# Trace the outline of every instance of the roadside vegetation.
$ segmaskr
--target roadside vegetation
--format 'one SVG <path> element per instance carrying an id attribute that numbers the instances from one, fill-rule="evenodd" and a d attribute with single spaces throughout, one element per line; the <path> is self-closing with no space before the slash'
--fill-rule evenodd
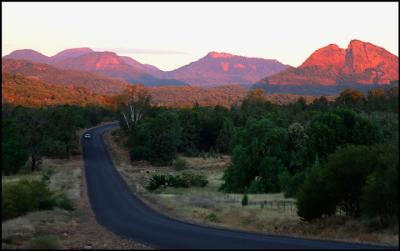
<path id="1" fill-rule="evenodd" d="M 239 194 L 238 204 L 244 203 L 242 209 L 253 203 L 256 195 L 280 194 L 285 196 L 280 199 L 294 201 L 290 207 L 296 218 L 305 224 L 319 224 L 323 221 L 339 218 L 336 222 L 338 226 L 344 226 L 350 222 L 357 222 L 357 228 L 367 231 L 384 232 L 388 230 L 398 232 L 398 119 L 398 86 L 371 90 L 367 95 L 351 89 L 344 90 L 333 102 L 322 96 L 309 103 L 301 97 L 293 104 L 278 105 L 267 101 L 264 92 L 258 89 L 249 92 L 241 104 L 228 108 L 218 106 L 212 107 L 203 107 L 196 105 L 191 108 L 167 108 L 150 106 L 150 95 L 144 91 L 132 88 L 119 97 L 118 114 L 123 134 L 119 134 L 133 164 L 147 162 L 155 167 L 147 170 L 158 170 L 153 174 L 146 173 L 146 182 L 143 186 L 157 194 L 174 191 L 180 194 L 192 194 L 196 191 L 206 191 L 211 185 L 217 194 Z M 227 155 L 232 158 L 220 171 L 217 187 L 212 180 L 213 174 L 205 174 L 208 183 L 203 187 L 173 186 L 173 177 L 180 177 L 178 173 L 191 172 L 197 169 L 179 162 L 183 159 L 207 157 L 217 159 Z M 204 217 L 215 222 L 222 222 L 218 212 L 211 211 L 215 216 Z M 249 225 L 258 225 L 258 220 L 243 220 Z M 255 204 L 259 207 L 269 205 L 261 201 Z M 163 200 L 173 201 L 172 197 L 164 196 Z M 216 202 L 212 200 L 211 205 L 218 207 Z M 263 228 L 255 227 L 258 231 Z"/>
<path id="2" fill-rule="evenodd" d="M 48 210 L 73 209 L 67 189 L 55 190 L 54 173 L 42 163 L 48 160 L 72 160 L 79 151 L 79 130 L 96 125 L 101 121 L 118 119 L 122 128 L 108 135 L 117 141 L 107 140 L 122 161 L 116 165 L 134 192 L 141 196 L 148 204 L 177 218 L 182 218 L 196 223 L 235 228 L 259 232 L 398 245 L 398 175 L 399 163 L 398 150 L 399 134 L 398 86 L 375 89 L 366 94 L 350 89 L 345 90 L 335 99 L 321 97 L 308 101 L 300 96 L 296 102 L 285 104 L 275 104 L 267 100 L 265 92 L 259 89 L 251 90 L 241 102 L 229 107 L 195 105 L 189 108 L 151 106 L 151 97 L 146 89 L 132 84 L 122 94 L 112 97 L 116 111 L 101 107 L 67 105 L 32 108 L 2 104 L 2 220 L 7 223 L 28 215 Z M 32 239 L 32 247 L 43 245 L 56 247 L 55 240 L 51 235 L 43 238 Z"/>

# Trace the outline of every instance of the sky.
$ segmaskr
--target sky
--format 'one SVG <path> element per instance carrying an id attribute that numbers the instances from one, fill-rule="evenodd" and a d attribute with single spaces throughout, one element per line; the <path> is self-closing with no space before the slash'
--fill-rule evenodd
<path id="1" fill-rule="evenodd" d="M 74 2 L 2 2 L 2 57 L 17 49 L 32 49 L 49 56 L 67 48 L 88 47 L 98 51 L 112 51 L 120 55 L 129 56 L 143 63 L 154 65 L 163 70 L 172 70 L 204 57 L 210 51 L 225 52 L 242 56 L 275 59 L 286 64 L 297 66 L 304 62 L 311 53 L 317 49 L 332 43 L 342 48 L 346 48 L 351 39 L 357 39 L 378 45 L 398 56 L 399 31 L 399 21 L 398 2 L 322 2 L 318 3 L 312 2 L 295 3 L 291 2 L 162 2 Z"/>

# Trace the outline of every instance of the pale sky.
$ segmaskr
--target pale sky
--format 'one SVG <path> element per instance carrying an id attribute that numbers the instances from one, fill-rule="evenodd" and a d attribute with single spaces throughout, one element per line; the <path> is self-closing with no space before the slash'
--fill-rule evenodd
<path id="1" fill-rule="evenodd" d="M 238 55 L 274 59 L 293 66 L 298 66 L 315 50 L 333 42 L 345 49 L 351 39 L 358 39 L 378 45 L 398 56 L 399 31 L 399 21 L 398 2 L 355 2 L 351 3 L 339 2 L 303 3 L 283 2 L 217 2 L 148 2 L 100 2 L 96 3 L 82 2 L 41 2 L 37 3 L 23 2 L 2 2 L 2 57 L 17 49 L 33 49 L 50 57 L 63 49 L 81 47 L 89 47 L 97 51 L 113 51 L 120 55 L 130 56 L 142 63 L 152 64 L 163 70 L 171 70 L 197 60 L 211 51 L 226 52 Z"/>

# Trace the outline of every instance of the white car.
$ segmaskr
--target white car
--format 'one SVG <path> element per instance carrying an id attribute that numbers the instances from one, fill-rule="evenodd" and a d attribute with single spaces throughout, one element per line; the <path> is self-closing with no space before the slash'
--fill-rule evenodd
<path id="1" fill-rule="evenodd" d="M 87 133 L 85 133 L 84 136 L 85 139 L 90 139 L 91 138 L 91 134 Z"/>

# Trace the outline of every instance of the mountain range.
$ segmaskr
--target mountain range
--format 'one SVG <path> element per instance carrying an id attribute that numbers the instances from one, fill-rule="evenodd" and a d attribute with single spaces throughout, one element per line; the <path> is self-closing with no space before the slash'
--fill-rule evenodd
<path id="1" fill-rule="evenodd" d="M 13 74 L 18 73 L 43 80 L 48 83 L 68 84 L 78 86 L 85 86 L 95 92 L 108 91 L 113 92 L 121 90 L 125 85 L 133 83 L 141 83 L 147 86 L 163 86 L 167 85 L 182 86 L 216 86 L 232 84 L 251 85 L 255 88 L 263 88 L 269 93 L 284 93 L 330 95 L 338 92 L 342 89 L 349 86 L 364 89 L 379 85 L 391 83 L 399 78 L 398 67 L 398 57 L 381 47 L 358 40 L 351 40 L 347 48 L 343 49 L 332 43 L 315 51 L 298 67 L 293 67 L 272 59 L 253 58 L 234 55 L 224 52 L 211 52 L 194 62 L 171 71 L 163 71 L 152 65 L 141 63 L 131 57 L 120 56 L 113 52 L 97 52 L 87 47 L 68 49 L 49 57 L 33 50 L 17 50 L 2 58 L 2 71 Z"/>
<path id="2" fill-rule="evenodd" d="M 19 59 L 48 64 L 61 69 L 70 69 L 90 72 L 104 75 L 104 76 L 122 79 L 132 83 L 142 83 L 148 86 L 158 86 L 171 85 L 182 86 L 186 85 L 207 86 L 217 86 L 231 84 L 250 84 L 264 77 L 281 71 L 289 67 L 275 60 L 238 56 L 226 53 L 210 52 L 204 57 L 196 61 L 172 71 L 163 71 L 152 65 L 147 64 L 143 64 L 130 57 L 124 56 L 120 56 L 113 52 L 96 52 L 88 48 L 75 48 L 62 51 L 51 57 L 42 54 L 36 51 L 27 49 L 21 50 L 17 50 L 3 57 L 3 59 Z"/>

